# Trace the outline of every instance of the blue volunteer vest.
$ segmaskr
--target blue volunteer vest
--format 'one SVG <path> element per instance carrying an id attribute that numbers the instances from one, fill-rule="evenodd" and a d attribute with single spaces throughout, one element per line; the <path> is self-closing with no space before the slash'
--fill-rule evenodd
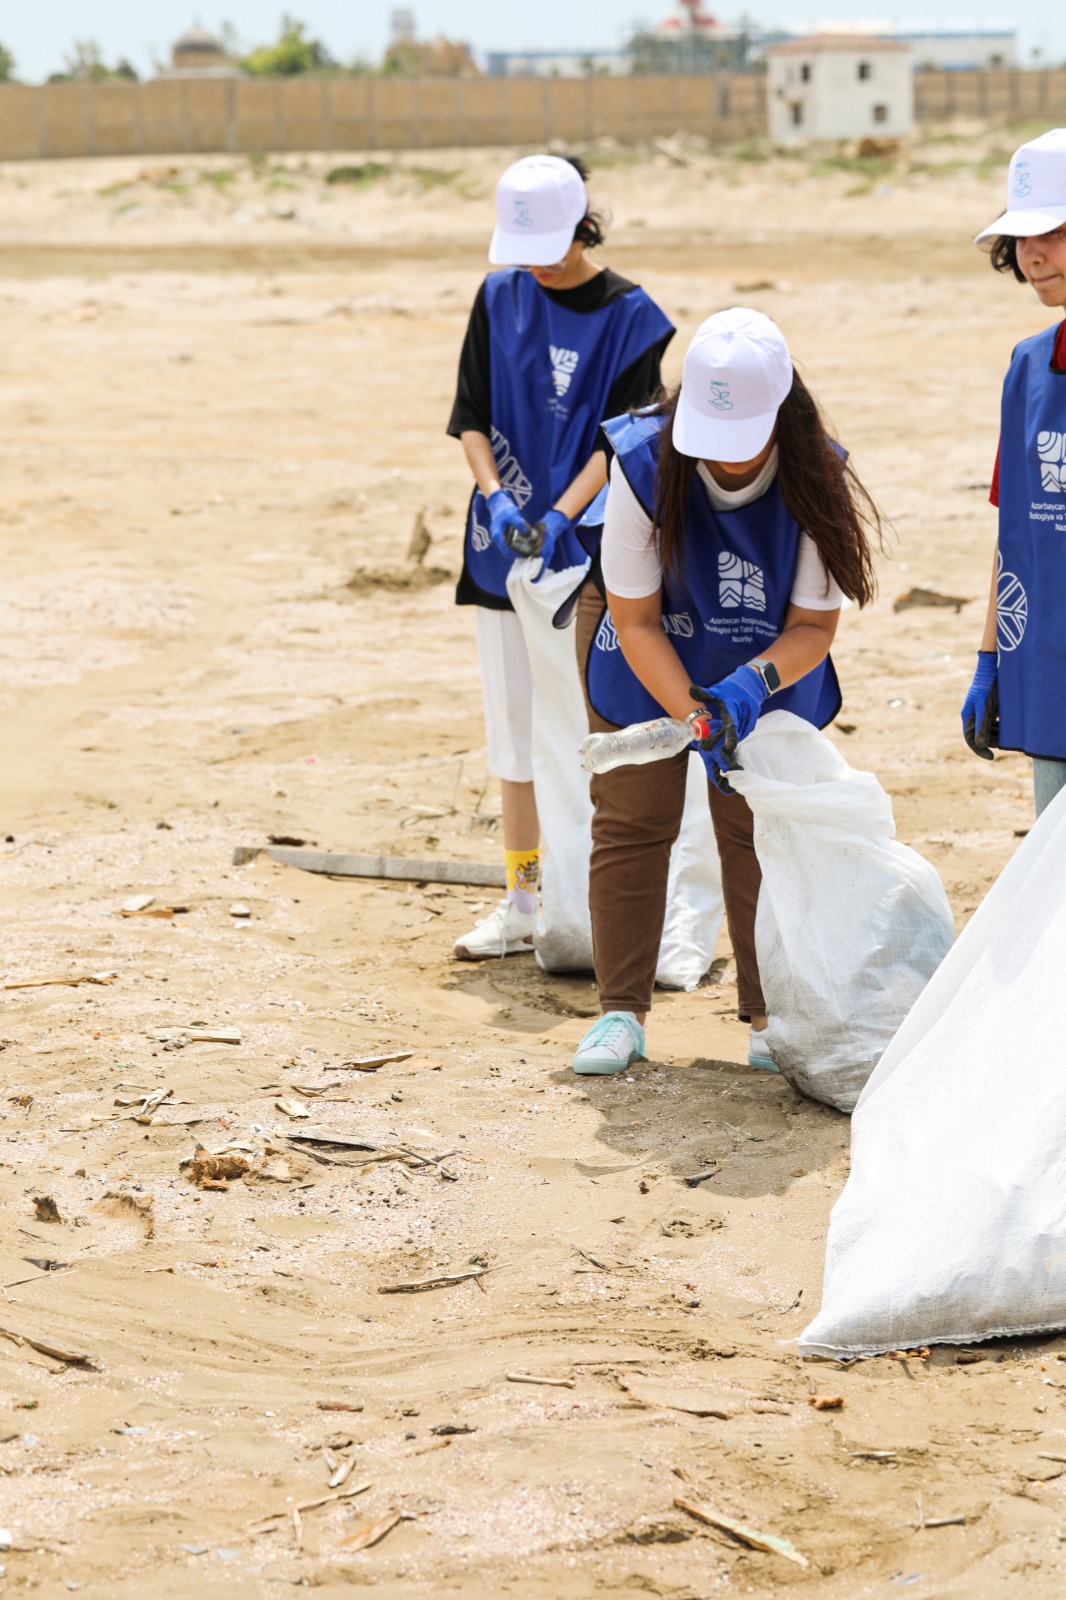
<path id="1" fill-rule="evenodd" d="M 502 486 L 510 492 L 528 522 L 540 520 L 592 455 L 612 385 L 624 370 L 670 333 L 673 325 L 641 288 L 635 288 L 593 312 L 574 312 L 550 298 L 527 272 L 512 268 L 490 275 L 486 281 L 486 304 L 490 329 L 491 441 Z M 506 579 L 514 558 L 501 554 L 491 542 L 486 498 L 475 488 L 468 510 L 463 556 L 468 575 L 484 594 L 506 600 Z M 569 535 L 557 542 L 550 566 L 557 571 L 586 561 L 585 553 L 577 537 Z"/>
<path id="2" fill-rule="evenodd" d="M 717 512 L 711 506 L 701 482 L 694 480 L 685 522 L 682 578 L 664 577 L 662 601 L 663 626 L 694 684 L 710 686 L 765 650 L 781 632 L 795 576 L 801 530 L 784 505 L 776 480 L 766 494 L 735 511 Z M 621 727 L 665 714 L 625 661 L 606 607 L 586 663 L 590 704 L 603 719 Z M 644 510 L 651 517 L 662 417 L 625 417 L 605 422 L 603 432 L 616 453 L 617 463 Z M 823 728 L 840 710 L 841 696 L 834 667 L 828 657 L 818 668 L 765 702 L 763 709 L 785 709 Z"/>
<path id="3" fill-rule="evenodd" d="M 1017 346 L 1003 386 L 999 495 L 999 572 L 997 581 L 1000 747 L 1039 757 L 1066 760 L 1066 706 L 1062 690 L 1066 668 L 1066 632 L 1060 615 L 1066 588 L 1066 374 L 1050 368 L 1058 328 L 1053 327 Z"/>

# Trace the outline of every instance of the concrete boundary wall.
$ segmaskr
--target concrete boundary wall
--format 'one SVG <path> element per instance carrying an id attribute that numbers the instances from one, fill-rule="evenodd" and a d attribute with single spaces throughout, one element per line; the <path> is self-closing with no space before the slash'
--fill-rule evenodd
<path id="1" fill-rule="evenodd" d="M 70 83 L 39 86 L 0 85 L 0 160 L 86 156 L 421 149 L 494 145 L 543 146 L 554 140 L 584 142 L 608 135 L 628 144 L 683 130 L 722 144 L 767 134 L 765 75 L 722 73 L 709 75 L 598 77 L 579 79 L 396 79 L 365 77 L 205 80 L 160 79 L 143 83 Z M 1034 119 L 1066 124 L 1066 70 L 957 73 L 930 71 L 915 73 L 916 119 L 928 123 L 964 118 L 1003 122 Z"/>

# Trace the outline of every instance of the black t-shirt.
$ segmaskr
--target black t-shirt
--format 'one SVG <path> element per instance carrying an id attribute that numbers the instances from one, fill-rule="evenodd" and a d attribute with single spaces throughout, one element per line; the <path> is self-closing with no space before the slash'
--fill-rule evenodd
<path id="1" fill-rule="evenodd" d="M 491 396 L 490 333 L 484 282 L 476 295 L 461 353 L 456 394 L 447 429 L 450 436 L 457 437 L 464 431 L 473 430 L 491 437 Z M 653 398 L 661 384 L 661 358 L 672 336 L 672 329 L 619 374 L 609 392 L 604 417 L 616 416 Z M 571 290 L 542 290 L 550 299 L 576 313 L 594 313 L 638 287 L 607 267 L 586 282 Z"/>

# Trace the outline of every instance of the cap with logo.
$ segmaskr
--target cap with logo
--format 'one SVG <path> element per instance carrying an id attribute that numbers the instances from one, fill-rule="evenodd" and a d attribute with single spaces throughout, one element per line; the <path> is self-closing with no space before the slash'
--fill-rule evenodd
<path id="1" fill-rule="evenodd" d="M 1000 235 L 1030 237 L 1049 232 L 1066 223 L 1066 129 L 1058 127 L 1019 147 L 1012 157 L 1007 180 L 1007 210 L 975 237 L 975 244 Z"/>
<path id="2" fill-rule="evenodd" d="M 674 448 L 684 455 L 728 462 L 745 462 L 758 455 L 771 437 L 779 407 L 792 388 L 793 367 L 785 339 L 777 325 L 767 315 L 747 308 L 734 308 L 714 314 L 699 327 L 686 353 L 680 392 L 672 426 Z"/>
<path id="3" fill-rule="evenodd" d="M 520 159 L 507 169 L 498 182 L 495 198 L 497 225 L 490 244 L 489 261 L 497 265 L 551 266 L 562 260 L 573 241 L 575 230 L 586 214 L 588 205 L 585 184 L 572 164 L 559 156 L 537 155 Z"/>

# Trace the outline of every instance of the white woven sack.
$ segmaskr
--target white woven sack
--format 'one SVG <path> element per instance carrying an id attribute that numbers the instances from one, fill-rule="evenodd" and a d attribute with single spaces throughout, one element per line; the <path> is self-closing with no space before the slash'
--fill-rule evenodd
<path id="1" fill-rule="evenodd" d="M 508 592 L 523 629 L 531 664 L 533 684 L 533 759 L 535 791 L 541 827 L 541 909 L 534 938 L 537 961 L 548 972 L 593 970 L 588 885 L 592 811 L 588 774 L 582 769 L 576 750 L 589 731 L 576 654 L 576 628 L 554 629 L 554 613 L 582 579 L 581 567 L 548 573 L 534 583 L 540 560 L 515 561 L 508 579 Z M 711 965 L 723 913 L 719 861 L 708 805 L 703 764 L 692 756 L 682 831 L 672 851 L 666 917 L 656 978 L 662 986 L 693 991 Z"/>
<path id="2" fill-rule="evenodd" d="M 892 1349 L 1049 1332 L 1066 1327 L 1066 1081 L 1061 1042 L 1066 1032 L 1066 792 L 1045 811 L 968 924 L 937 974 L 911 1011 L 866 1087 L 853 1118 L 851 1176 L 831 1215 L 822 1308 L 799 1342 L 805 1352 L 845 1356 L 878 1354 Z"/>
<path id="3" fill-rule="evenodd" d="M 953 943 L 955 924 L 936 868 L 896 840 L 891 801 L 873 774 L 854 771 L 824 734 L 790 712 L 776 711 L 765 714 L 737 751 L 743 770 L 730 775 L 732 786 L 746 798 L 754 816 L 754 841 L 763 876 L 756 917 L 756 951 L 769 1020 L 768 1048 L 783 1074 L 805 1094 L 845 1111 L 852 1111 L 865 1084 L 899 1026 Z"/>

